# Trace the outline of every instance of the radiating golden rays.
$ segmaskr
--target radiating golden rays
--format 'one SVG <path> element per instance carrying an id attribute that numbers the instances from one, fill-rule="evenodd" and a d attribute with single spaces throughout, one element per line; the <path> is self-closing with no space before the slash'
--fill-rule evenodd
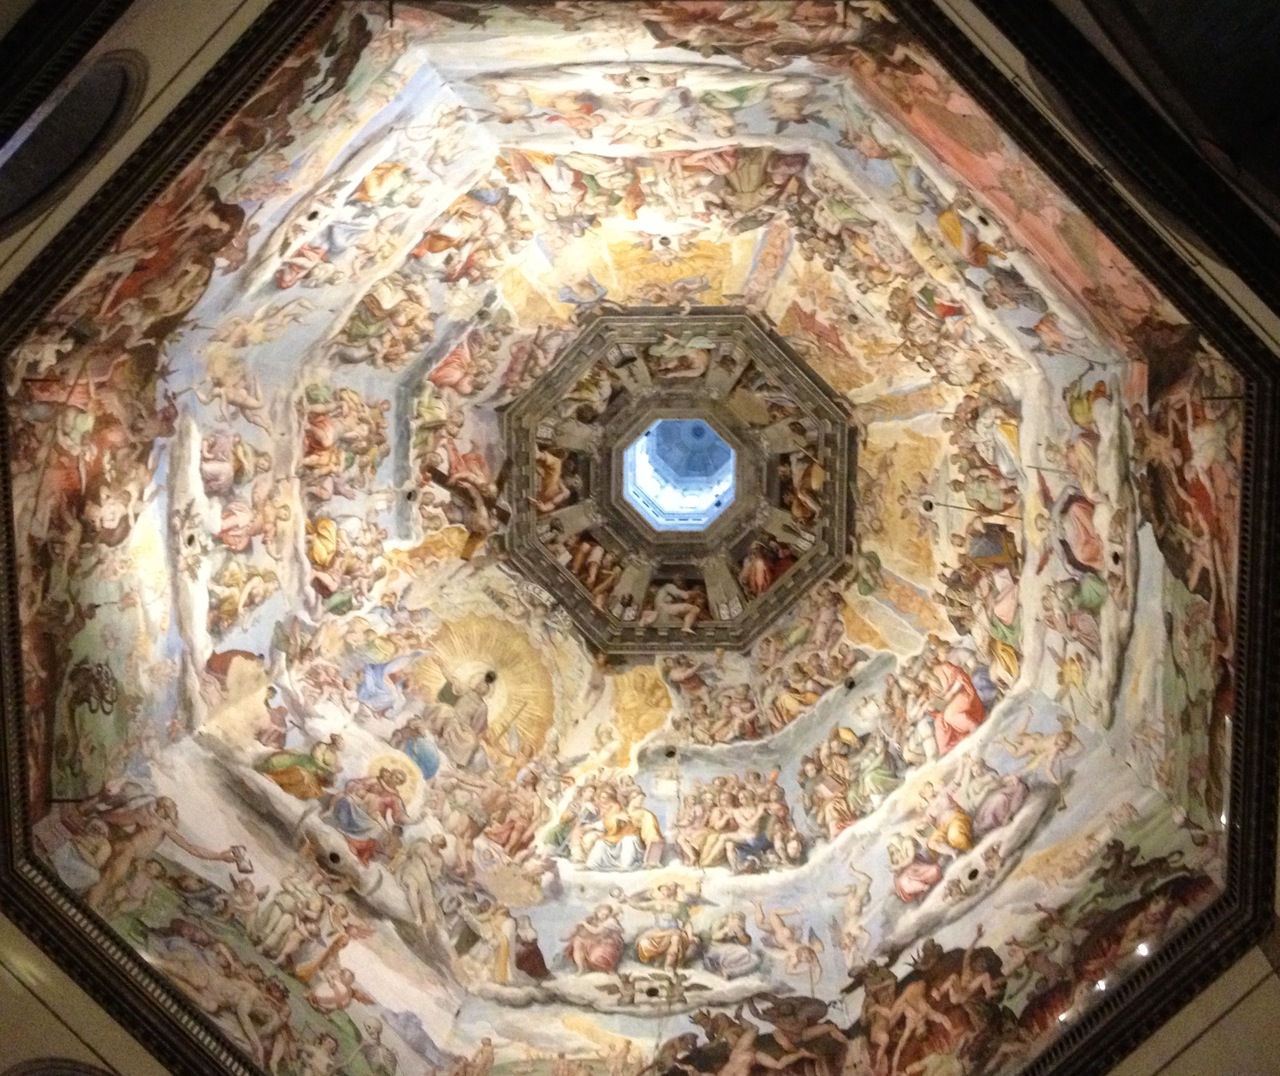
<path id="1" fill-rule="evenodd" d="M 535 648 L 517 626 L 492 616 L 470 615 L 446 624 L 431 642 L 432 654 L 414 663 L 408 680 L 421 697 L 432 702 L 447 683 L 455 693 L 470 689 L 490 671 L 497 674 L 488 702 L 489 710 L 488 740 L 494 744 L 505 744 L 516 750 L 528 751 L 541 745 L 553 721 L 555 700 L 551 677 Z M 512 742 L 511 731 L 518 737 L 518 743 Z"/>
<path id="2" fill-rule="evenodd" d="M 664 723 L 671 707 L 670 693 L 655 665 L 643 665 L 614 676 L 614 700 L 615 722 L 619 743 L 618 756 L 612 761 L 616 765 L 627 765 L 632 747 Z"/>

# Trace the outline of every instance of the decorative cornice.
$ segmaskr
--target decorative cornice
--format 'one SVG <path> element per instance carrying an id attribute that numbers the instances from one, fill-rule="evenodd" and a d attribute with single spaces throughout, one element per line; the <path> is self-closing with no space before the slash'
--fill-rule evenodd
<path id="1" fill-rule="evenodd" d="M 693 311 L 639 307 L 614 311 L 591 321 L 550 370 L 503 413 L 513 508 L 504 542 L 515 563 L 566 610 L 595 649 L 616 658 L 681 650 L 745 649 L 819 582 L 849 567 L 854 449 L 845 403 L 763 320 L 739 307 L 701 307 Z M 628 500 L 624 488 L 624 453 L 656 420 L 675 417 L 705 419 L 736 454 L 736 496 L 716 517 L 699 530 L 656 530 Z M 545 452 L 582 462 L 578 473 L 590 476 L 591 489 L 580 488 L 553 510 L 538 508 L 539 460 Z M 812 515 L 787 510 L 777 476 L 795 452 L 811 461 L 821 481 Z M 577 444 L 584 421 L 565 408 L 577 385 L 610 384 L 609 398 L 590 419 L 594 449 L 573 448 L 558 434 L 571 425 Z M 748 593 L 738 579 L 751 549 L 761 564 L 770 541 L 789 552 L 790 565 L 757 593 Z M 682 578 L 704 604 L 694 625 L 659 616 L 660 583 Z M 592 591 L 562 561 L 589 549 L 622 565 L 608 592 Z M 653 350 L 665 340 L 693 339 L 701 341 L 695 350 L 704 357 L 700 373 L 668 375 L 665 356 Z M 773 417 L 751 380 L 761 378 L 775 402 L 785 401 L 784 417 Z M 770 432 L 780 430 L 782 441 L 770 442 Z M 793 422 L 802 434 L 785 429 Z"/>
<path id="2" fill-rule="evenodd" d="M 1231 755 L 1229 860 L 1226 894 L 1024 1071 L 1037 1074 L 1099 1072 L 1136 1044 L 1264 935 L 1272 924 L 1276 832 L 1277 746 L 1276 703 L 1280 666 L 1273 657 L 1280 639 L 1274 595 L 1280 592 L 1280 557 L 1267 543 L 1280 526 L 1277 467 L 1280 462 L 1280 405 L 1276 359 L 1116 191 L 1107 176 L 1086 165 L 1067 141 L 936 8 L 901 1 L 894 9 L 1043 168 L 1220 348 L 1247 379 L 1245 450 L 1250 463 L 1242 490 L 1240 612 L 1236 651 L 1241 663 Z M 174 1072 L 253 1073 L 253 1068 L 223 1035 L 158 980 L 135 955 L 33 862 L 24 796 L 27 780 L 22 742 L 21 677 L 12 519 L 0 531 L 0 687 L 3 693 L 0 751 L 5 761 L 0 810 L 7 824 L 0 873 L 0 907 Z M 277 0 L 3 297 L 0 309 L 0 351 L 20 338 L 176 173 L 332 5 Z M 1143 188 L 1164 211 L 1177 214 L 1272 306 L 1280 310 L 1280 246 L 1248 213 L 1220 179 L 1171 134 L 1133 120 L 1133 92 L 1115 85 L 1083 56 L 1075 88 L 1064 91 L 1081 121 L 1144 179 Z M 1040 69 L 1071 62 L 1070 28 L 1052 47 L 1062 50 L 1060 61 L 1042 54 L 1050 29 L 1014 37 Z M 1061 29 L 1047 4 L 1017 0 L 1023 23 Z M 0 496 L 11 497 L 6 428 L 0 425 Z M 985 10 L 1012 11 L 1016 4 L 984 0 Z"/>
<path id="3" fill-rule="evenodd" d="M 1091 44 L 1049 0 L 974 0 L 975 5 L 1022 55 L 1068 116 L 1062 117 L 1078 126 L 1105 159 L 1105 164 L 1138 193 L 1144 206 L 1173 231 L 1209 253 L 1233 272 L 1273 311 L 1280 311 L 1280 238 L 1217 170 L 1213 168 Z M 1030 102 L 1019 95 L 1013 107 L 1032 126 L 1053 130 Z M 1070 146 L 1045 156 L 1041 163 L 1053 175 L 1053 159 L 1079 163 L 1079 155 Z M 957 46 L 964 46 L 999 78 L 1003 78 L 952 24 Z M 1002 115 L 1007 94 L 997 103 L 979 91 L 975 93 L 999 119 Z M 904 13 L 913 27 L 918 22 L 907 9 Z M 1125 250 L 1136 263 L 1141 261 L 1133 251 Z M 933 22 L 937 16 L 929 13 L 923 20 Z"/>
<path id="4" fill-rule="evenodd" d="M 1280 932 L 1277 921 L 1273 920 L 1268 933 L 1259 944 L 1259 948 L 1275 970 L 1280 973 Z"/>
<path id="5" fill-rule="evenodd" d="M 225 1035 L 166 983 L 38 864 L 31 852 L 28 811 L 22 790 L 29 788 L 23 740 L 20 628 L 17 609 L 13 520 L 8 517 L 0 531 L 0 698 L 3 704 L 0 743 L 5 775 L 0 784 L 0 816 L 5 820 L 3 858 L 0 862 L 0 908 L 172 1072 L 251 1075 L 257 1070 Z M 0 299 L 0 354 L 6 352 L 70 289 L 87 268 L 179 172 L 333 6 L 329 1 L 301 6 L 289 0 L 276 0 L 157 128 Z M 7 413 L 0 414 L 0 500 L 12 504 Z"/>

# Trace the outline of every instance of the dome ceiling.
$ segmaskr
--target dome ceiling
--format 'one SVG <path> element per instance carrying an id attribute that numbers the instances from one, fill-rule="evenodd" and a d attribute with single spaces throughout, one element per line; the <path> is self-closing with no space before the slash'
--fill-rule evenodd
<path id="1" fill-rule="evenodd" d="M 702 531 L 736 500 L 736 452 L 704 418 L 659 417 L 626 447 L 623 454 L 623 499 L 643 515 L 645 521 L 657 530 Z"/>
<path id="2" fill-rule="evenodd" d="M 1225 890 L 1246 381 L 998 127 L 882 4 L 656 3 L 525 6 L 344 4 L 332 10 L 19 346 L 10 365 L 8 417 L 32 843 L 37 860 L 219 1034 L 258 1068 L 272 1072 L 553 1071 L 700 1071 L 751 1064 L 803 1073 L 1012 1072 L 1036 1061 Z"/>
<path id="3" fill-rule="evenodd" d="M 592 320 L 546 375 L 525 391 L 503 416 L 511 516 L 502 541 L 512 560 L 576 621 L 594 652 L 616 656 L 669 652 L 678 637 L 679 649 L 741 649 L 765 631 L 818 581 L 849 568 L 852 456 L 847 409 L 776 333 L 745 312 L 707 306 L 685 313 L 618 307 Z"/>

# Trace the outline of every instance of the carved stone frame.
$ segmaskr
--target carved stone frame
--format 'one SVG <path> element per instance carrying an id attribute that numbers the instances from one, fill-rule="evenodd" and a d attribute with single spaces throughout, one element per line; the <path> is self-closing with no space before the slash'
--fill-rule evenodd
<path id="1" fill-rule="evenodd" d="M 1240 680 L 1233 728 L 1227 889 L 1223 896 L 1024 1070 L 1037 1076 L 1105 1071 L 1267 933 L 1272 924 L 1276 833 L 1278 663 L 1272 659 L 1279 638 L 1280 559 L 1267 540 L 1280 530 L 1280 435 L 1277 358 L 1138 214 L 938 8 L 911 0 L 892 0 L 894 11 L 1064 190 L 1224 353 L 1247 381 L 1237 644 Z M 256 1074 L 257 1070 L 232 1043 L 85 909 L 32 855 L 29 839 L 12 518 L 0 530 L 0 810 L 4 820 L 0 880 L 0 908 L 173 1072 Z M 5 294 L 0 302 L 0 354 L 6 354 L 188 161 L 336 0 L 276 0 Z M 1081 128 L 1137 175 L 1153 209 L 1218 255 L 1268 302 L 1280 306 L 1278 244 L 1221 182 L 1207 188 L 1224 199 L 1210 205 L 1194 189 L 1197 158 L 1186 159 L 1165 128 L 1134 114 L 1131 99 L 1118 91 L 1109 99 L 1086 89 L 1072 99 Z M 1063 70 L 1087 70 L 1099 61 L 1082 39 L 1055 37 L 1050 51 L 1036 27 L 1062 19 L 1045 2 L 980 0 L 999 22 L 1007 18 L 1019 32 L 1013 36 L 1066 86 Z M 0 409 L 0 497 L 10 503 L 7 413 Z"/>
<path id="2" fill-rule="evenodd" d="M 503 434 L 510 469 L 507 490 L 513 513 L 503 539 L 510 558 L 570 615 L 593 648 L 615 659 L 683 650 L 745 649 L 819 582 L 848 569 L 854 512 L 851 479 L 857 465 L 848 404 L 818 377 L 761 316 L 738 307 L 705 306 L 690 314 L 673 308 L 633 307 L 591 319 L 549 370 L 503 411 Z M 569 517 L 629 564 L 642 564 L 646 584 L 649 570 L 715 564 L 734 578 L 738 568 L 725 554 L 764 529 L 796 546 L 797 562 L 764 594 L 747 599 L 731 580 L 734 613 L 724 619 L 716 615 L 688 635 L 671 626 L 640 626 L 594 606 L 578 581 L 549 555 L 543 543 L 544 530 Z M 726 344 L 738 365 L 713 390 L 704 376 L 685 382 L 645 378 L 595 430 L 597 447 L 589 451 L 593 487 L 589 498 L 542 516 L 532 506 L 537 469 L 534 459 L 539 429 L 554 418 L 558 402 L 587 371 L 607 363 L 620 347 L 637 347 L 663 333 L 694 326 Z M 627 500 L 623 488 L 623 455 L 630 444 L 657 419 L 673 417 L 704 418 L 736 453 L 736 498 L 710 523 L 697 530 L 656 531 Z M 716 393 L 728 392 L 751 364 L 772 376 L 813 429 L 815 458 L 826 472 L 821 511 L 801 534 L 784 511 L 766 502 L 769 477 L 780 451 L 765 448 L 763 427 L 753 427 Z"/>
<path id="3" fill-rule="evenodd" d="M 0 865 L 0 909 L 172 1072 L 257 1076 L 260 1072 L 225 1035 L 88 910 L 33 856 L 25 790 L 28 786 L 23 733 L 20 636 L 14 567 L 14 529 L 7 506 L 12 503 L 7 409 L 0 409 L 0 499 L 7 508 L 0 532 L 0 815 L 3 819 Z M 334 0 L 301 5 L 289 0 L 275 0 L 4 294 L 0 304 L 0 355 L 5 356 L 196 154 L 334 4 Z"/>
<path id="4" fill-rule="evenodd" d="M 1273 658 L 1280 630 L 1280 560 L 1273 537 L 1280 520 L 1280 360 L 1115 188 L 1107 172 L 1088 161 L 952 21 L 935 9 L 895 0 L 893 11 L 1042 169 L 1220 350 L 1246 381 L 1236 640 L 1238 686 L 1232 730 L 1226 887 L 1224 894 L 1022 1071 L 1024 1076 L 1105 1073 L 1274 928 L 1278 782 L 1280 778 L 1279 670 Z M 1221 259 L 1275 309 L 1280 309 L 1280 242 L 1208 166 L 1186 147 L 1046 0 L 976 0 L 1038 68 L 1052 73 L 1054 90 L 1073 106 L 1075 124 L 1109 161 L 1120 161 L 1152 214 Z"/>

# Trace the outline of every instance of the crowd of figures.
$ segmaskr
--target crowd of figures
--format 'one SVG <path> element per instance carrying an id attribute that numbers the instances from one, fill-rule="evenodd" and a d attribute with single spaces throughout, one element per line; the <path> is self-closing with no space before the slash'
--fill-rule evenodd
<path id="1" fill-rule="evenodd" d="M 110 781 L 96 796 L 62 808 L 43 824 L 42 838 L 65 878 L 100 916 L 121 926 L 149 962 L 177 982 L 198 1009 L 219 1021 L 266 1072 L 322 1076 L 338 1072 L 339 1039 L 326 1030 L 303 1031 L 308 1022 L 297 1015 L 300 1004 L 323 1018 L 345 1010 L 354 1002 L 374 1002 L 341 959 L 344 948 L 354 939 L 369 936 L 371 925 L 345 897 L 351 881 L 315 866 L 301 866 L 274 885 L 261 883 L 243 845 L 220 849 L 201 847 L 184 835 L 176 801 L 156 794 L 143 779 Z M 370 1015 L 354 1030 L 358 1071 L 390 1076 L 398 1071 L 399 1056 L 382 1041 L 383 1020 Z M 218 881 L 181 865 L 174 855 L 175 849 L 198 861 L 228 864 Z"/>
<path id="2" fill-rule="evenodd" d="M 664 330 L 657 342 L 627 345 L 588 365 L 534 434 L 531 500 L 539 542 L 547 555 L 576 581 L 594 608 L 626 625 L 695 634 L 702 623 L 735 620 L 772 589 L 814 544 L 830 478 L 817 456 L 818 446 L 811 419 L 807 424 L 792 394 L 753 360 L 739 355 L 726 341 L 698 331 L 677 335 Z M 790 425 L 779 435 L 787 450 L 770 452 L 765 499 L 779 509 L 763 530 L 735 541 L 723 553 L 726 582 L 713 606 L 702 570 L 696 564 L 664 565 L 645 584 L 619 590 L 627 561 L 626 542 L 597 517 L 608 483 L 599 453 L 606 437 L 606 425 L 623 405 L 655 388 L 684 387 L 701 380 L 711 395 L 729 392 L 731 406 L 750 429 L 762 431 L 778 422 Z M 599 298 L 596 304 L 605 314 L 621 307 Z M 634 489 L 623 488 L 625 501 L 641 495 Z"/>
<path id="3" fill-rule="evenodd" d="M 825 1001 L 761 990 L 747 1004 L 755 1021 L 705 1010 L 692 1014 L 707 1040 L 685 1033 L 660 1047 L 656 1058 L 707 1072 L 738 1071 L 737 1064 L 788 1065 L 803 1058 L 839 1067 L 852 1049 L 871 1073 L 900 1073 L 943 1046 L 977 1072 L 1021 1057 L 1087 1005 L 1098 984 L 1177 929 L 1214 887 L 1178 855 L 1144 860 L 1137 848 L 1112 839 L 1103 849 L 1085 890 L 1060 907 L 1037 905 L 1041 920 L 1026 938 L 1007 938 L 1002 956 L 984 942 L 980 925 L 966 949 L 949 949 L 927 938 L 904 974 L 851 950 L 847 994 L 862 993 L 860 1021 L 843 1028 Z M 176 804 L 137 781 L 118 781 L 82 804 L 64 806 L 43 833 L 67 883 L 84 889 L 91 908 L 136 934 L 149 960 L 181 984 L 198 1007 L 224 1024 L 267 1071 L 330 1074 L 340 1044 L 333 1034 L 299 1035 L 294 1006 L 301 1003 L 324 1015 L 374 1002 L 342 961 L 343 949 L 372 928 L 347 895 L 352 880 L 324 869 L 304 845 L 304 863 L 274 885 L 259 886 L 244 847 L 204 848 L 184 836 Z M 571 927 L 559 951 L 545 948 L 530 918 L 483 894 L 446 837 L 417 841 L 403 850 L 397 874 L 419 924 L 446 937 L 464 963 L 494 984 L 545 983 L 559 976 L 588 976 L 603 1004 L 620 1009 L 681 1006 L 709 986 L 686 973 L 692 967 L 727 982 L 755 974 L 771 949 L 789 975 L 810 974 L 820 967 L 822 946 L 798 912 L 752 902 L 752 912 L 714 910 L 698 889 L 668 882 L 626 893 L 620 887 Z M 945 790 L 925 785 L 930 851 L 959 847 L 1005 816 L 1026 785 L 1000 778 L 975 756 Z M 383 1020 L 370 1016 L 360 1023 L 353 1053 L 374 1073 L 395 1073 L 400 1059 L 382 1040 Z M 168 843 L 199 861 L 223 862 L 233 868 L 223 884 L 177 864 Z M 754 786 L 771 787 L 768 779 L 752 773 L 737 795 Z M 898 892 L 917 878 L 917 872 L 898 875 Z M 850 895 L 857 909 L 866 908 L 866 889 Z M 745 1035 L 753 1050 L 734 1057 Z M 601 799 L 616 805 L 617 794 L 606 790 Z"/>
<path id="4" fill-rule="evenodd" d="M 822 583 L 800 602 L 782 629 L 765 636 L 745 658 L 746 665 L 725 661 L 723 655 L 674 654 L 660 659 L 659 666 L 672 691 L 676 711 L 670 727 L 677 736 L 694 744 L 710 745 L 762 738 L 781 731 L 805 714 L 832 688 L 841 684 L 868 655 L 847 637 L 843 618 L 844 598 L 839 588 Z"/>
<path id="5" fill-rule="evenodd" d="M 552 853 L 590 870 L 617 871 L 633 870 L 646 866 L 656 867 L 662 863 L 666 845 L 661 826 L 655 814 L 645 807 L 646 795 L 630 774 L 620 773 L 586 780 L 575 788 L 558 822 L 545 836 Z"/>
<path id="6" fill-rule="evenodd" d="M 667 1069 L 744 1076 L 755 1068 L 817 1073 L 862 1072 L 885 1076 L 928 1071 L 943 1056 L 954 1072 L 996 1072 L 1023 1063 L 1086 1011 L 1109 977 L 1138 965 L 1146 953 L 1182 926 L 1214 888 L 1205 876 L 1164 858 L 1142 861 L 1136 849 L 1116 840 L 1091 878 L 1085 895 L 1060 906 L 1036 905 L 1039 918 L 1028 938 L 991 939 L 979 923 L 966 947 L 948 947 L 930 938 L 907 957 L 903 971 L 879 960 L 856 961 L 841 993 L 857 1004 L 855 1021 L 845 1021 L 829 1002 L 799 994 L 762 994 L 730 1013 L 701 1011 L 692 1016 L 699 1030 L 668 1038 L 657 1051 L 657 1062 Z M 1120 888 L 1139 884 L 1140 895 L 1126 902 L 1118 898 Z"/>
<path id="7" fill-rule="evenodd" d="M 603 29 L 625 27 L 682 59 L 609 71 L 589 89 L 546 90 L 533 80 L 475 76 L 393 129 L 373 165 L 333 133 L 363 131 L 428 67 L 420 40 L 471 42 L 493 13 L 337 7 L 13 352 L 7 389 L 28 769 L 37 848 L 67 886 L 269 1073 L 302 1076 L 420 1071 L 489 1076 L 505 1043 L 479 1032 L 453 1057 L 392 1008 L 400 994 L 371 971 L 387 952 L 444 997 L 469 990 L 549 1016 L 634 1013 L 693 1021 L 647 1059 L 611 1054 L 610 1075 L 798 1069 L 810 1075 L 994 1070 L 1029 1059 L 1085 1008 L 1101 983 L 1174 934 L 1213 896 L 1233 694 L 1243 382 L 877 5 L 851 5 L 834 24 L 825 5 L 654 3 L 521 9 L 520 18 Z M 857 576 L 817 587 L 745 654 L 673 652 L 642 668 L 605 670 L 576 649 L 561 619 L 501 572 L 504 477 L 495 411 L 550 368 L 579 327 L 623 301 L 686 307 L 710 295 L 771 313 L 876 426 L 879 390 L 923 413 L 885 422 L 907 450 L 911 425 L 940 432 L 925 463 L 859 466 Z M 1034 809 L 1080 802 L 1064 766 L 1110 721 L 1138 588 L 1135 533 L 1148 524 L 1162 559 L 1149 591 L 1166 590 L 1164 723 L 1135 718 L 1124 744 L 1167 797 L 1187 806 L 1188 848 L 1111 835 L 1087 848 L 1010 937 L 976 931 L 907 944 L 908 963 L 869 958 L 871 881 L 842 858 L 873 814 L 895 819 L 864 866 L 889 919 L 944 903 L 958 909 L 1013 864 L 1010 831 Z M 712 619 L 704 579 L 670 576 L 623 604 L 618 556 L 591 535 L 549 528 L 556 555 L 600 609 L 681 635 Z M 541 725 L 517 678 L 476 652 L 446 668 L 439 639 L 451 605 L 465 605 L 558 667 Z M 778 455 L 777 503 L 802 535 L 831 496 L 810 452 Z M 762 598 L 793 569 L 802 542 L 763 532 L 731 565 L 744 595 Z M 693 335 L 654 342 L 635 362 L 675 384 L 711 376 L 728 357 Z M 616 408 L 628 374 L 602 367 L 565 395 L 562 420 L 587 426 Z M 581 471 L 544 445 L 535 510 L 549 521 L 582 500 Z M 1052 662 L 1038 713 L 992 715 L 1030 669 L 1033 618 Z M 674 785 L 635 764 L 648 735 L 699 758 Z M 748 369 L 740 383 L 765 401 L 759 427 L 797 418 L 778 386 Z M 801 909 L 775 895 L 819 871 L 846 886 Z M 833 142 L 821 158 L 760 143 L 799 124 Z M 833 982 L 820 928 L 844 957 L 850 1012 L 813 995 Z M 475 157 L 465 134 L 471 118 L 504 125 L 497 164 Z M 893 669 L 868 692 L 858 678 L 884 625 Z M 1043 374 L 1053 418 L 1028 437 L 1034 415 L 1020 389 Z M 944 192 L 906 135 L 932 146 L 962 180 Z M 900 548 L 916 527 L 935 571 L 910 579 Z M 758 773 L 731 752 L 785 746 L 785 767 Z M 662 702 L 634 719 L 632 674 L 646 672 Z M 568 132 L 584 142 L 523 148 L 506 134 Z M 556 1076 L 584 1076 L 582 1056 L 542 1056 Z M 618 139 L 635 139 L 645 154 L 606 151 Z M 595 262 L 576 245 L 611 241 Z"/>
<path id="8" fill-rule="evenodd" d="M 700 867 L 727 865 L 733 873 L 758 872 L 772 867 L 793 866 L 803 861 L 806 843 L 793 822 L 785 790 L 774 778 L 768 779 L 752 770 L 739 779 L 732 775 L 717 777 L 708 782 L 697 782 L 692 790 L 685 794 L 675 824 L 675 841 L 684 865 Z"/>

